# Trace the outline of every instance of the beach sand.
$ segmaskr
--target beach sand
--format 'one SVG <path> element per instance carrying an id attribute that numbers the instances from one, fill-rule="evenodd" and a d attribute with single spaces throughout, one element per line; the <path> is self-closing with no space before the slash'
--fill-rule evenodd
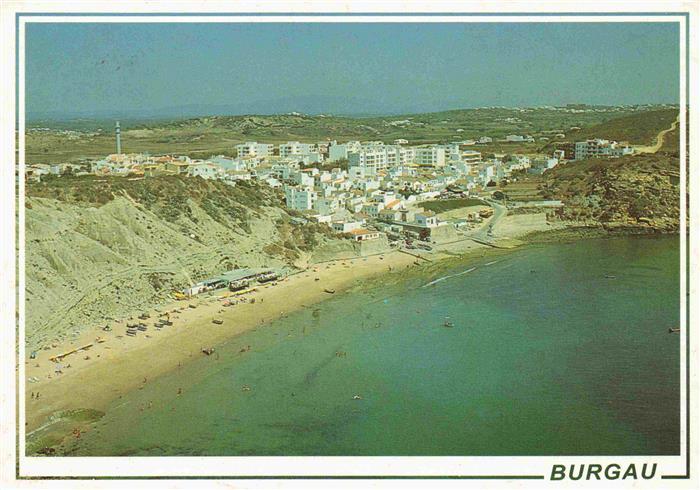
<path id="1" fill-rule="evenodd" d="M 144 382 L 184 365 L 187 361 L 203 354 L 200 349 L 213 347 L 246 331 L 296 310 L 319 302 L 333 296 L 324 289 L 339 293 L 364 278 L 406 269 L 417 261 L 416 257 L 398 252 L 391 252 L 383 255 L 317 264 L 274 284 L 260 285 L 251 292 L 237 296 L 224 289 L 183 301 L 176 301 L 149 313 L 148 330 L 133 337 L 125 336 L 127 323 L 137 323 L 139 319 L 126 319 L 110 324 L 112 331 L 107 332 L 96 326 L 69 342 L 57 344 L 49 350 L 38 351 L 34 360 L 26 353 L 25 378 L 39 381 L 25 383 L 26 407 L 26 429 L 28 433 L 40 427 L 48 416 L 58 411 L 80 409 L 104 410 L 112 400 L 129 391 L 140 387 Z M 68 355 L 57 364 L 48 358 L 91 343 L 91 348 Z M 159 330 L 153 327 L 153 323 L 167 312 L 173 324 Z M 245 300 L 229 307 L 222 306 L 227 298 Z M 213 324 L 212 319 L 223 319 L 222 325 Z M 63 374 L 54 372 L 60 364 Z M 39 398 L 33 397 L 38 392 Z"/>
<path id="2" fill-rule="evenodd" d="M 79 336 L 37 352 L 35 359 L 30 359 L 30 352 L 26 352 L 25 372 L 26 430 L 28 434 L 43 426 L 52 414 L 61 411 L 84 409 L 104 411 L 112 401 L 159 376 L 185 366 L 188 361 L 203 356 L 202 348 L 211 348 L 256 327 L 299 309 L 310 306 L 333 296 L 326 289 L 340 293 L 362 280 L 388 273 L 397 273 L 407 268 L 473 252 L 483 252 L 489 248 L 468 239 L 437 248 L 433 253 L 411 251 L 413 255 L 396 251 L 369 257 L 340 260 L 312 265 L 307 269 L 275 283 L 258 286 L 251 292 L 240 295 L 224 290 L 208 293 L 183 301 L 175 301 L 149 312 L 148 330 L 133 337 L 126 336 L 126 324 L 139 322 L 137 318 L 124 319 L 111 323 L 112 331 L 102 331 L 104 324 L 87 329 Z M 530 232 L 545 226 L 539 219 L 524 226 L 503 226 L 507 231 Z M 92 343 L 88 349 L 68 355 L 56 364 L 48 358 Z M 166 313 L 173 324 L 158 330 L 152 324 Z M 223 306 L 227 299 L 246 298 L 231 306 Z M 222 325 L 213 324 L 212 319 L 223 319 Z M 59 364 L 63 370 L 61 374 L 55 373 Z M 513 220 L 528 222 L 531 218 Z M 426 257 L 426 262 L 414 255 Z M 499 229 L 501 237 L 505 230 Z"/>

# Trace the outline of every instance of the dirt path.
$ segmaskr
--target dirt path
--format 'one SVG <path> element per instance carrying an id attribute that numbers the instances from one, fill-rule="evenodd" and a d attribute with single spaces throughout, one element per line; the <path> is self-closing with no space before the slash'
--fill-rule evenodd
<path id="1" fill-rule="evenodd" d="M 672 123 L 671 127 L 666 129 L 659 132 L 656 138 L 656 143 L 651 146 L 635 146 L 634 148 L 636 153 L 655 153 L 660 150 L 663 145 L 666 134 L 676 129 L 679 123 L 679 117 L 677 117 L 675 121 Z"/>

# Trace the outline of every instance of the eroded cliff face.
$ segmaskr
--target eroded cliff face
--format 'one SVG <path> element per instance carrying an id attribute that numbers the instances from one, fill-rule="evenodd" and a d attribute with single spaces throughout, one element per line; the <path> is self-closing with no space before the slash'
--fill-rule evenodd
<path id="1" fill-rule="evenodd" d="M 280 205 L 282 197 L 270 188 L 255 184 L 233 187 L 218 182 L 170 177 L 129 181 L 124 178 L 101 179 L 61 177 L 52 181 L 29 185 L 27 189 L 26 212 L 26 331 L 28 345 L 39 347 L 110 318 L 125 317 L 169 300 L 173 290 L 234 268 L 292 266 L 316 247 L 339 241 L 321 226 L 309 224 L 297 225 Z"/>

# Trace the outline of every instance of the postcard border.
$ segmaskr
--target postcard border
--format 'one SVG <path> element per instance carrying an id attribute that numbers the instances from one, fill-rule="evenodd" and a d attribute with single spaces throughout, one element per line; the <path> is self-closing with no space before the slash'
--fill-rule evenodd
<path id="1" fill-rule="evenodd" d="M 126 17 L 254 17 L 360 17 L 364 16 L 381 17 L 461 17 L 465 16 L 482 17 L 571 17 L 592 16 L 615 17 L 645 16 L 666 17 L 685 17 L 685 109 L 686 121 L 690 115 L 690 12 L 498 12 L 354 12 L 296 12 L 83 12 L 15 12 L 15 126 L 19 130 L 20 112 L 20 49 L 20 18 L 43 17 Z M 20 476 L 20 455 L 17 451 L 15 478 L 19 480 L 324 480 L 498 480 L 544 480 L 546 475 L 284 475 L 160 476 Z M 685 475 L 660 475 L 661 480 L 687 480 L 691 477 L 690 390 L 690 353 L 690 301 L 687 301 L 685 330 L 686 344 L 686 414 Z M 681 230 L 681 239 L 686 243 L 686 291 L 690 285 L 690 224 L 685 230 Z M 685 133 L 680 135 L 685 141 L 685 156 L 686 179 L 686 191 L 690 178 L 690 127 Z M 19 414 L 16 418 L 16 449 L 20 446 Z M 19 399 L 20 382 L 20 369 L 16 374 L 16 403 Z M 17 317 L 15 336 L 17 346 L 19 342 L 19 316 Z M 19 287 L 17 291 L 16 314 L 21 308 Z M 19 367 L 20 354 L 17 350 L 15 361 Z M 690 211 L 690 194 L 685 208 Z M 20 257 L 18 253 L 16 264 L 19 271 Z M 18 226 L 16 237 L 19 243 L 20 230 Z M 16 202 L 21 198 L 20 193 L 16 194 Z M 20 134 L 20 143 L 23 147 L 23 138 Z M 680 123 L 679 129 L 688 123 Z"/>

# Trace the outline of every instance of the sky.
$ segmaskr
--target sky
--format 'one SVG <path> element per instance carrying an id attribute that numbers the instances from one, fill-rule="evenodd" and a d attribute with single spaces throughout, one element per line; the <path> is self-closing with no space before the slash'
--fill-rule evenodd
<path id="1" fill-rule="evenodd" d="M 125 114 L 144 117 L 196 113 L 274 113 L 291 111 L 340 114 L 425 112 L 469 107 L 559 105 L 570 103 L 606 104 L 679 103 L 679 30 L 675 23 L 383 23 L 377 24 L 341 23 L 189 24 L 167 23 L 29 23 L 26 34 L 26 105 L 29 116 L 40 114 L 98 116 Z"/>

